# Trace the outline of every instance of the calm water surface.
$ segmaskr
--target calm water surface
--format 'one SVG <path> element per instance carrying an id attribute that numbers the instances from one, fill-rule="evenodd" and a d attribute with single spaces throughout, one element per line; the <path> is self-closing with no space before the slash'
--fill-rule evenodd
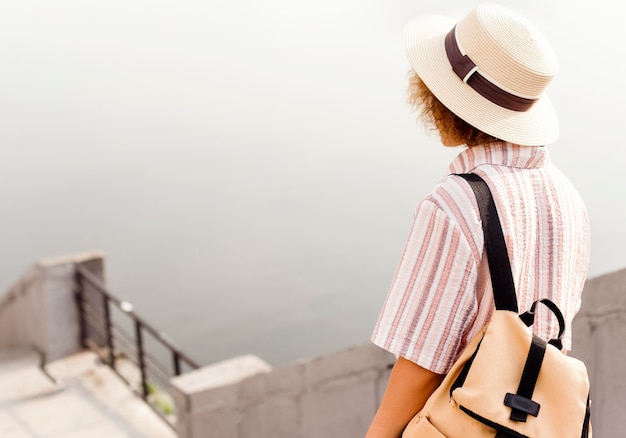
<path id="1" fill-rule="evenodd" d="M 414 14 L 433 11 L 459 16 L 471 5 L 458 1 L 391 5 L 387 2 L 325 1 L 310 4 L 273 0 L 261 6 L 241 0 L 209 6 L 201 2 L 144 4 L 135 0 L 96 6 L 72 0 L 58 6 L 37 0 L 2 6 L 0 46 L 7 68 L 1 70 L 0 129 L 0 238 L 1 245 L 0 284 L 5 289 L 36 259 L 97 249 L 106 251 L 109 284 L 114 294 L 133 303 L 138 312 L 199 361 L 206 363 L 252 352 L 276 365 L 367 341 L 403 247 L 415 204 L 433 187 L 457 151 L 445 149 L 416 126 L 403 98 L 407 67 L 402 50 L 401 27 Z M 619 28 L 608 1 L 596 2 L 592 11 L 582 3 L 509 2 L 537 21 L 561 56 L 562 72 L 549 91 L 562 119 L 562 137 L 551 147 L 553 160 L 571 177 L 588 204 L 593 231 L 591 276 L 626 266 L 625 197 L 621 168 L 626 151 L 619 143 L 623 121 L 618 105 L 626 96 L 620 84 L 626 70 L 622 60 L 603 53 Z M 584 35 L 565 32 L 582 24 L 599 27 Z M 595 69 L 580 71 L 580 52 Z"/>

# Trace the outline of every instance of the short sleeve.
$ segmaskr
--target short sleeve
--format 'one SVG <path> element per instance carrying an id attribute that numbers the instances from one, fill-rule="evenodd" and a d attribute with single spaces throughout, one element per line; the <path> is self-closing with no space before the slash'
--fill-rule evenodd
<path id="1" fill-rule="evenodd" d="M 372 342 L 382 348 L 407 359 L 435 373 L 444 374 L 448 372 L 464 346 L 466 335 L 472 327 L 478 312 L 476 293 L 477 263 L 466 238 L 455 221 L 428 198 L 418 205 L 406 245 L 372 336 Z"/>

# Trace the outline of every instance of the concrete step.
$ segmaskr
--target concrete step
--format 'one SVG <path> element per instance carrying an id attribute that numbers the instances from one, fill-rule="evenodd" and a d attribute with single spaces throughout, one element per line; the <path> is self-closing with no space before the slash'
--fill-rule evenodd
<path id="1" fill-rule="evenodd" d="M 176 433 L 139 398 L 107 367 L 101 364 L 92 352 L 81 352 L 46 365 L 46 370 L 58 383 L 51 381 L 39 368 L 39 358 L 34 352 L 0 351 L 0 438 L 36 437 L 41 438 L 105 438 L 176 438 Z"/>
<path id="2" fill-rule="evenodd" d="M 41 360 L 39 354 L 33 350 L 27 349 L 8 349 L 0 351 L 0 410 L 5 409 L 12 404 L 19 403 L 28 399 L 50 395 L 62 390 L 62 386 L 44 372 L 40 366 Z"/>

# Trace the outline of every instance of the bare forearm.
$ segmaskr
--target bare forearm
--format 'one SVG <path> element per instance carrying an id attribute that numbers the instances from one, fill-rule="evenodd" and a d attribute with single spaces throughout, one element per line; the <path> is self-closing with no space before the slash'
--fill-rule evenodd
<path id="1" fill-rule="evenodd" d="M 443 376 L 431 372 L 410 361 L 400 357 L 394 366 L 382 401 L 367 433 L 366 438 L 399 438 L 410 420 L 424 405 L 427 399 L 442 381 Z"/>

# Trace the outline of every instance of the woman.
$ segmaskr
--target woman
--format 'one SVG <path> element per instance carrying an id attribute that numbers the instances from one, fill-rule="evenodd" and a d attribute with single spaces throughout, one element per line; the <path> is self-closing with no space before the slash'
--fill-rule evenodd
<path id="1" fill-rule="evenodd" d="M 581 293 L 586 276 L 589 256 L 589 232 L 586 211 L 582 200 L 570 182 L 551 162 L 546 145 L 556 140 L 559 131 L 557 117 L 544 91 L 558 70 L 558 62 L 552 48 L 531 24 L 509 9 L 493 4 L 481 4 L 458 22 L 439 16 L 419 17 L 410 22 L 405 31 L 406 54 L 413 70 L 410 79 L 409 102 L 421 109 L 421 118 L 439 133 L 443 146 L 466 146 L 451 164 L 445 177 L 417 207 L 409 237 L 372 337 L 374 344 L 398 355 L 384 396 L 366 438 L 399 437 L 409 421 L 423 406 L 470 340 L 489 320 L 494 307 L 487 261 L 483 249 L 483 235 L 476 200 L 469 185 L 455 174 L 475 172 L 486 181 L 492 191 L 501 220 L 515 282 L 520 310 L 525 311 L 537 298 L 550 298 L 561 308 L 567 321 L 563 352 L 571 349 L 571 321 L 581 305 Z M 556 335 L 559 324 L 545 312 L 540 315 L 532 329 L 546 340 Z"/>

